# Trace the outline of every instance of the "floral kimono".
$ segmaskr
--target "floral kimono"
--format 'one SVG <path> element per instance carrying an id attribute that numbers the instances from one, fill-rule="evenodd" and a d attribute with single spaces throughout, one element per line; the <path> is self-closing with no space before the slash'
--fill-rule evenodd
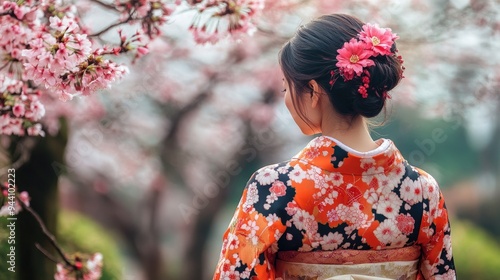
<path id="1" fill-rule="evenodd" d="M 314 139 L 299 153 L 289 161 L 264 167 L 254 173 L 247 185 L 229 227 L 223 237 L 222 251 L 213 279 L 417 279 L 456 279 L 451 245 L 449 220 L 443 197 L 435 180 L 427 173 L 408 164 L 391 140 L 383 139 L 377 140 L 378 148 L 367 153 L 357 152 L 331 137 L 321 136 Z"/>

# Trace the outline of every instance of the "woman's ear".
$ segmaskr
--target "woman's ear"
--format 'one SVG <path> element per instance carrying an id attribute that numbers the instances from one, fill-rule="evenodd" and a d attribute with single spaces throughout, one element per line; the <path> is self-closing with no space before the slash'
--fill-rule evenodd
<path id="1" fill-rule="evenodd" d="M 311 94 L 311 106 L 312 108 L 316 108 L 318 106 L 320 98 L 320 94 L 322 93 L 321 88 L 315 80 L 311 80 L 309 83 L 309 87 L 310 87 L 312 91 Z"/>

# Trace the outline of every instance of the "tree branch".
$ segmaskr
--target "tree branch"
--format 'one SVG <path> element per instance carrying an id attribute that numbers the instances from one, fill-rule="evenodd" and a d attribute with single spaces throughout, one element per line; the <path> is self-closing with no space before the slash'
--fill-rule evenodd
<path id="1" fill-rule="evenodd" d="M 35 247 L 46 257 L 53 262 L 57 264 L 58 262 L 54 256 L 53 256 L 44 249 L 39 243 L 35 243 Z"/>
<path id="2" fill-rule="evenodd" d="M 100 5 L 100 6 L 110 10 L 117 11 L 116 7 L 114 5 L 102 2 L 98 0 L 87 0 L 94 3 Z"/>
<path id="3" fill-rule="evenodd" d="M 171 127 L 166 137 L 164 142 L 168 142 L 173 140 L 177 134 L 182 122 L 185 118 L 188 115 L 199 107 L 206 99 L 212 95 L 212 89 L 211 91 L 212 86 L 208 86 L 210 87 L 204 91 L 200 94 L 196 96 L 193 100 L 181 109 L 174 117 L 171 123 L 170 127 Z"/>
<path id="4" fill-rule="evenodd" d="M 129 15 L 129 16 L 126 20 L 117 22 L 108 26 L 100 31 L 96 33 L 89 35 L 89 37 L 97 37 L 105 33 L 111 29 L 113 28 L 129 22 L 132 20 L 132 15 Z"/>
<path id="5" fill-rule="evenodd" d="M 50 241 L 58 253 L 62 258 L 66 265 L 73 267 L 73 265 L 65 255 L 60 246 L 58 245 L 54 235 L 49 232 L 43 221 L 37 213 L 29 206 L 25 204 L 22 200 L 18 198 L 17 201 L 19 202 L 23 209 L 30 213 L 35 219 L 39 225 L 42 230 L 44 234 Z"/>

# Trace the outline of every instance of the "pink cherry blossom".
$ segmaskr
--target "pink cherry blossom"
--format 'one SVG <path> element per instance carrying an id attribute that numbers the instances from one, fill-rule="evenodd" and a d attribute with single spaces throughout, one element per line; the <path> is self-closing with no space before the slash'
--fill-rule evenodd
<path id="1" fill-rule="evenodd" d="M 66 33 L 67 32 L 79 31 L 78 30 L 79 28 L 77 22 L 76 24 L 75 20 L 66 16 L 61 19 L 58 17 L 54 16 L 49 19 L 50 23 L 50 27 L 55 30 Z"/>
<path id="2" fill-rule="evenodd" d="M 129 20 L 136 21 L 140 21 L 143 32 L 151 39 L 158 37 L 161 33 L 160 27 L 167 22 L 177 7 L 181 3 L 175 3 L 171 4 L 164 1 L 156 0 L 139 0 L 141 1 L 133 0 L 115 0 L 114 3 L 116 8 L 121 14 L 121 20 L 125 21 Z"/>
<path id="3" fill-rule="evenodd" d="M 86 266 L 88 270 L 88 274 L 86 279 L 91 280 L 95 279 L 99 279 L 101 278 L 101 274 L 103 257 L 101 253 L 96 253 L 90 257 L 86 262 Z"/>
<path id="4" fill-rule="evenodd" d="M 23 120 L 21 119 L 15 118 L 11 118 L 10 126 L 7 128 L 9 129 L 11 134 L 16 135 L 23 136 L 25 135 L 25 131 L 23 125 Z M 7 134 L 9 134 L 8 132 Z"/>
<path id="5" fill-rule="evenodd" d="M 8 189 L 8 185 L 6 182 L 5 184 L 0 186 L 0 188 L 2 191 L 0 194 L 0 200 L 4 200 L 5 201 L 4 205 L 0 205 L 0 217 L 5 216 L 10 216 L 13 214 L 18 214 L 22 209 L 21 205 L 20 204 L 17 200 L 15 204 L 12 204 L 14 205 L 9 204 L 9 199 L 8 201 L 7 197 L 10 193 L 6 190 Z M 22 192 L 18 194 L 17 195 L 17 199 L 21 201 L 28 206 L 30 205 L 30 199 L 29 194 L 25 191 Z M 16 185 L 14 188 L 17 189 Z"/>
<path id="6" fill-rule="evenodd" d="M 128 52 L 134 50 L 136 51 L 134 58 L 132 62 L 133 63 L 138 59 L 149 53 L 149 49 L 146 43 L 145 35 L 142 31 L 138 31 L 128 38 L 123 34 L 122 30 L 117 30 L 120 38 L 120 47 L 116 47 L 112 49 L 110 49 L 106 46 L 100 49 L 96 50 L 96 54 L 100 55 L 105 54 L 113 54 L 117 55 L 121 53 Z"/>
<path id="7" fill-rule="evenodd" d="M 373 52 L 374 52 L 374 56 L 383 55 L 388 55 L 392 54 L 391 48 L 395 40 L 399 38 L 390 28 L 381 28 L 376 24 L 372 24 L 368 23 L 363 26 L 363 29 L 360 33 L 358 38 L 368 44 Z"/>
<path id="8" fill-rule="evenodd" d="M 29 203 L 30 198 L 28 192 L 24 191 L 23 191 L 19 194 L 19 198 L 26 206 L 30 206 L 30 201 Z"/>
<path id="9" fill-rule="evenodd" d="M 224 36 L 216 30 L 212 32 L 207 32 L 206 26 L 203 26 L 199 28 L 192 26 L 189 29 L 192 34 L 194 39 L 196 43 L 201 44 L 214 44 L 221 40 Z"/>
<path id="10" fill-rule="evenodd" d="M 25 116 L 26 117 L 33 120 L 33 121 L 37 121 L 41 119 L 45 114 L 45 108 L 43 104 L 39 101 L 37 97 L 32 97 L 29 109 L 26 113 Z"/>
<path id="11" fill-rule="evenodd" d="M 23 116 L 25 113 L 25 108 L 24 104 L 20 103 L 16 103 L 18 104 L 14 105 L 13 109 L 12 109 L 14 116 L 19 117 Z"/>
<path id="12" fill-rule="evenodd" d="M 149 53 L 149 49 L 146 47 L 138 47 L 137 50 L 137 54 L 138 52 L 141 56 L 144 55 L 145 55 Z"/>
<path id="13" fill-rule="evenodd" d="M 373 66 L 374 64 L 373 60 L 369 59 L 373 54 L 373 51 L 367 49 L 367 44 L 364 42 L 360 42 L 353 38 L 348 42 L 344 43 L 343 47 L 337 51 L 339 53 L 336 57 L 337 61 L 336 65 L 339 69 L 340 73 L 344 78 L 346 80 L 350 80 L 354 78 L 354 75 L 359 76 L 363 73 L 363 67 Z"/>
<path id="14" fill-rule="evenodd" d="M 82 261 L 81 256 L 75 257 L 74 265 L 70 267 L 63 265 L 65 264 L 58 263 L 56 267 L 56 273 L 53 278 L 56 280 L 75 280 L 79 279 L 84 280 L 100 280 L 102 273 L 102 263 L 103 257 L 101 253 L 96 253 L 88 257 L 87 261 Z"/>
<path id="15" fill-rule="evenodd" d="M 42 125 L 38 123 L 28 128 L 27 131 L 28 135 L 33 136 L 45 136 L 45 132 L 42 129 Z"/>
<path id="16" fill-rule="evenodd" d="M 193 6 L 199 12 L 199 16 L 195 16 L 192 24 L 189 30 L 193 33 L 196 43 L 214 43 L 221 39 L 229 36 L 237 38 L 243 34 L 252 34 L 256 29 L 254 18 L 264 9 L 265 1 L 261 0 L 214 0 L 210 1 L 201 1 Z"/>

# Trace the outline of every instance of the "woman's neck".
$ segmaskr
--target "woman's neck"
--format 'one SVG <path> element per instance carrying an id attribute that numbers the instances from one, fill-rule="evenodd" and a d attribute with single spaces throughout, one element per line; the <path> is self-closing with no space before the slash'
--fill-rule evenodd
<path id="1" fill-rule="evenodd" d="M 338 140 L 349 147 L 360 152 L 365 152 L 373 150 L 378 147 L 377 143 L 373 140 L 369 132 L 366 122 L 364 118 L 360 116 L 354 118 L 351 123 L 337 121 L 341 118 L 323 118 L 321 126 L 323 135 L 332 137 Z"/>

